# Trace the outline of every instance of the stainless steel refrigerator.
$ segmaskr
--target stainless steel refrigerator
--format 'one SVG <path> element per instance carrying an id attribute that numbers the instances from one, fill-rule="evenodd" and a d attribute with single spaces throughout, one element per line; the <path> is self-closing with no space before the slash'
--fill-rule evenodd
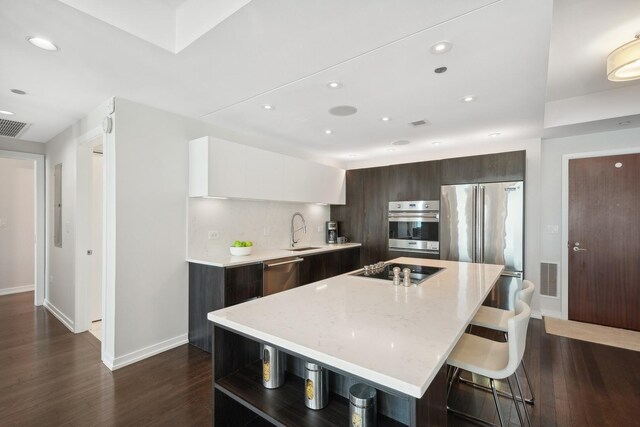
<path id="1" fill-rule="evenodd" d="M 505 265 L 503 275 L 521 278 L 523 273 L 524 205 L 524 182 L 518 181 L 480 184 L 448 185 L 441 187 L 440 223 L 440 259 L 495 264 Z"/>

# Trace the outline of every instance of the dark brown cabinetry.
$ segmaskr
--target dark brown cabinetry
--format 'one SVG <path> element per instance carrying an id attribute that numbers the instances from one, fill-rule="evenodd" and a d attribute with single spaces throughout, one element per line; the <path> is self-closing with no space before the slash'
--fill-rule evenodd
<path id="1" fill-rule="evenodd" d="M 407 200 L 440 200 L 440 185 L 525 180 L 526 151 L 516 151 L 503 153 L 395 165 L 383 167 L 349 170 L 346 174 L 346 206 L 331 206 L 331 219 L 339 222 L 340 234 L 348 237 L 351 241 L 362 242 L 360 265 L 369 264 L 402 256 L 425 258 L 439 258 L 438 255 L 410 252 L 388 251 L 388 202 Z"/>
<path id="2" fill-rule="evenodd" d="M 345 249 L 329 252 L 308 256 L 303 256 L 304 261 L 299 264 L 299 281 L 300 285 L 304 285 L 345 273 L 357 269 L 360 261 L 360 248 L 356 247 L 355 248 Z"/>
<path id="3" fill-rule="evenodd" d="M 485 155 L 446 159 L 441 161 L 442 176 L 441 181 L 442 185 L 473 183 L 511 181 L 519 181 L 525 179 L 526 162 L 526 151 L 513 151 L 515 152 L 498 153 Z"/>
<path id="4" fill-rule="evenodd" d="M 194 263 L 189 263 L 189 343 L 211 353 L 211 328 L 210 323 L 207 319 L 207 313 L 252 299 L 262 295 L 262 263 L 248 265 L 230 268 L 219 267 Z"/>

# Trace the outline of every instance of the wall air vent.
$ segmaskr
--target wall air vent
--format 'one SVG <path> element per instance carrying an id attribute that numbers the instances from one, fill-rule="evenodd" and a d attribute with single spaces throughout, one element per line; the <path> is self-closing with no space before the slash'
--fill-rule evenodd
<path id="1" fill-rule="evenodd" d="M 540 288 L 540 294 L 546 296 L 558 297 L 558 288 L 557 284 L 558 282 L 557 278 L 558 274 L 558 265 L 554 263 L 541 263 Z"/>
<path id="2" fill-rule="evenodd" d="M 0 118 L 0 136 L 4 136 L 16 138 L 21 134 L 28 128 L 28 124 L 21 122 L 8 120 Z"/>
<path id="3" fill-rule="evenodd" d="M 411 122 L 409 124 L 414 127 L 422 126 L 430 124 L 429 121 L 422 119 L 424 120 L 419 120 Z"/>

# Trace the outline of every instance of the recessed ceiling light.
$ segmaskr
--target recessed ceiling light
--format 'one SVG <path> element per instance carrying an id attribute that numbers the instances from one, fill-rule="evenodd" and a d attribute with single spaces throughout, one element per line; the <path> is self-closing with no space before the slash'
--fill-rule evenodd
<path id="1" fill-rule="evenodd" d="M 444 67 L 439 67 L 435 69 L 434 70 L 435 73 L 440 74 L 441 74 L 447 71 L 447 67 L 446 67 L 442 66 Z"/>
<path id="2" fill-rule="evenodd" d="M 343 87 L 343 85 L 341 82 L 335 81 L 331 81 L 327 83 L 326 86 L 331 89 L 339 89 Z"/>
<path id="3" fill-rule="evenodd" d="M 356 154 L 349 154 L 348 157 L 351 158 L 355 158 L 359 156 Z"/>
<path id="4" fill-rule="evenodd" d="M 9 115 L 14 115 L 15 113 L 10 111 L 2 110 L 0 110 L 0 114 Z"/>
<path id="5" fill-rule="evenodd" d="M 333 133 L 334 132 L 330 129 L 327 129 L 323 132 L 325 132 L 325 134 L 329 135 Z"/>
<path id="6" fill-rule="evenodd" d="M 274 106 L 270 104 L 263 104 L 261 107 L 266 110 L 275 110 L 275 106 Z"/>
<path id="7" fill-rule="evenodd" d="M 49 41 L 43 38 L 30 36 L 26 38 L 30 43 L 39 48 L 49 51 L 58 51 L 59 49 L 56 45 Z"/>
<path id="8" fill-rule="evenodd" d="M 467 103 L 475 101 L 478 98 L 474 95 L 467 95 L 461 99 L 461 102 Z"/>
<path id="9" fill-rule="evenodd" d="M 10 89 L 11 92 L 15 94 L 22 95 L 26 95 L 26 92 L 22 90 L 18 89 Z"/>
<path id="10" fill-rule="evenodd" d="M 443 143 L 440 141 L 436 141 L 432 142 L 432 145 L 440 145 Z"/>
<path id="11" fill-rule="evenodd" d="M 496 132 L 497 133 L 492 133 L 487 136 L 494 138 L 497 137 L 501 135 L 500 133 Z"/>
<path id="12" fill-rule="evenodd" d="M 406 140 L 399 140 L 391 143 L 393 144 L 391 145 L 400 146 L 406 145 L 410 144 L 410 141 Z"/>
<path id="13" fill-rule="evenodd" d="M 389 152 L 392 152 L 397 151 L 393 148 L 387 148 L 388 153 Z"/>
<path id="14" fill-rule="evenodd" d="M 451 42 L 445 41 L 441 41 L 431 46 L 430 50 L 432 54 L 442 54 L 447 52 L 452 49 L 453 46 Z"/>
<path id="15" fill-rule="evenodd" d="M 619 126 L 627 126 L 631 124 L 633 122 L 629 121 L 623 121 L 618 123 Z"/>
<path id="16" fill-rule="evenodd" d="M 391 118 L 387 116 L 384 116 L 383 118 L 382 116 L 380 120 L 384 122 L 387 122 L 391 120 Z"/>

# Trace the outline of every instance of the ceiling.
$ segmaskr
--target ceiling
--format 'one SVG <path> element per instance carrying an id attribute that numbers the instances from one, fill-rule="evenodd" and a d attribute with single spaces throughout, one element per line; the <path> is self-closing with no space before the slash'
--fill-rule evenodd
<path id="1" fill-rule="evenodd" d="M 295 0 L 264 0 L 220 2 L 238 8 L 178 51 L 162 47 L 150 37 L 146 39 L 96 13 L 82 12 L 76 0 L 0 0 L 0 46 L 5 58 L 0 74 L 0 109 L 16 112 L 10 119 L 31 123 L 21 138 L 44 143 L 113 95 L 212 123 L 218 127 L 254 136 L 255 145 L 299 152 L 348 164 L 358 160 L 379 158 L 391 161 L 397 155 L 436 149 L 432 142 L 459 147 L 492 142 L 489 134 L 498 132 L 502 141 L 543 136 L 546 102 L 639 86 L 637 82 L 610 83 L 604 74 L 605 55 L 640 31 L 640 0 L 501 0 L 404 0 L 400 2 L 369 0 L 302 2 Z M 47 52 L 31 46 L 24 38 L 31 35 L 46 37 L 62 48 L 59 52 Z M 160 8 L 178 10 L 200 0 L 144 0 Z M 343 118 L 330 115 L 327 109 L 341 104 L 357 107 L 357 114 Z M 454 46 L 448 53 L 435 55 L 430 52 L 431 45 L 446 39 Z M 430 124 L 414 128 L 407 123 L 425 118 Z M 342 89 L 327 89 L 328 81 L 341 81 Z M 459 100 L 471 94 L 478 98 L 469 104 Z M 410 140 L 410 145 L 391 146 L 397 140 Z M 15 88 L 28 92 L 23 97 L 9 92 Z M 436 75 L 434 68 L 446 66 L 447 72 Z M 276 106 L 271 112 L 260 107 L 265 103 Z M 384 116 L 392 117 L 387 123 L 379 119 Z"/>

